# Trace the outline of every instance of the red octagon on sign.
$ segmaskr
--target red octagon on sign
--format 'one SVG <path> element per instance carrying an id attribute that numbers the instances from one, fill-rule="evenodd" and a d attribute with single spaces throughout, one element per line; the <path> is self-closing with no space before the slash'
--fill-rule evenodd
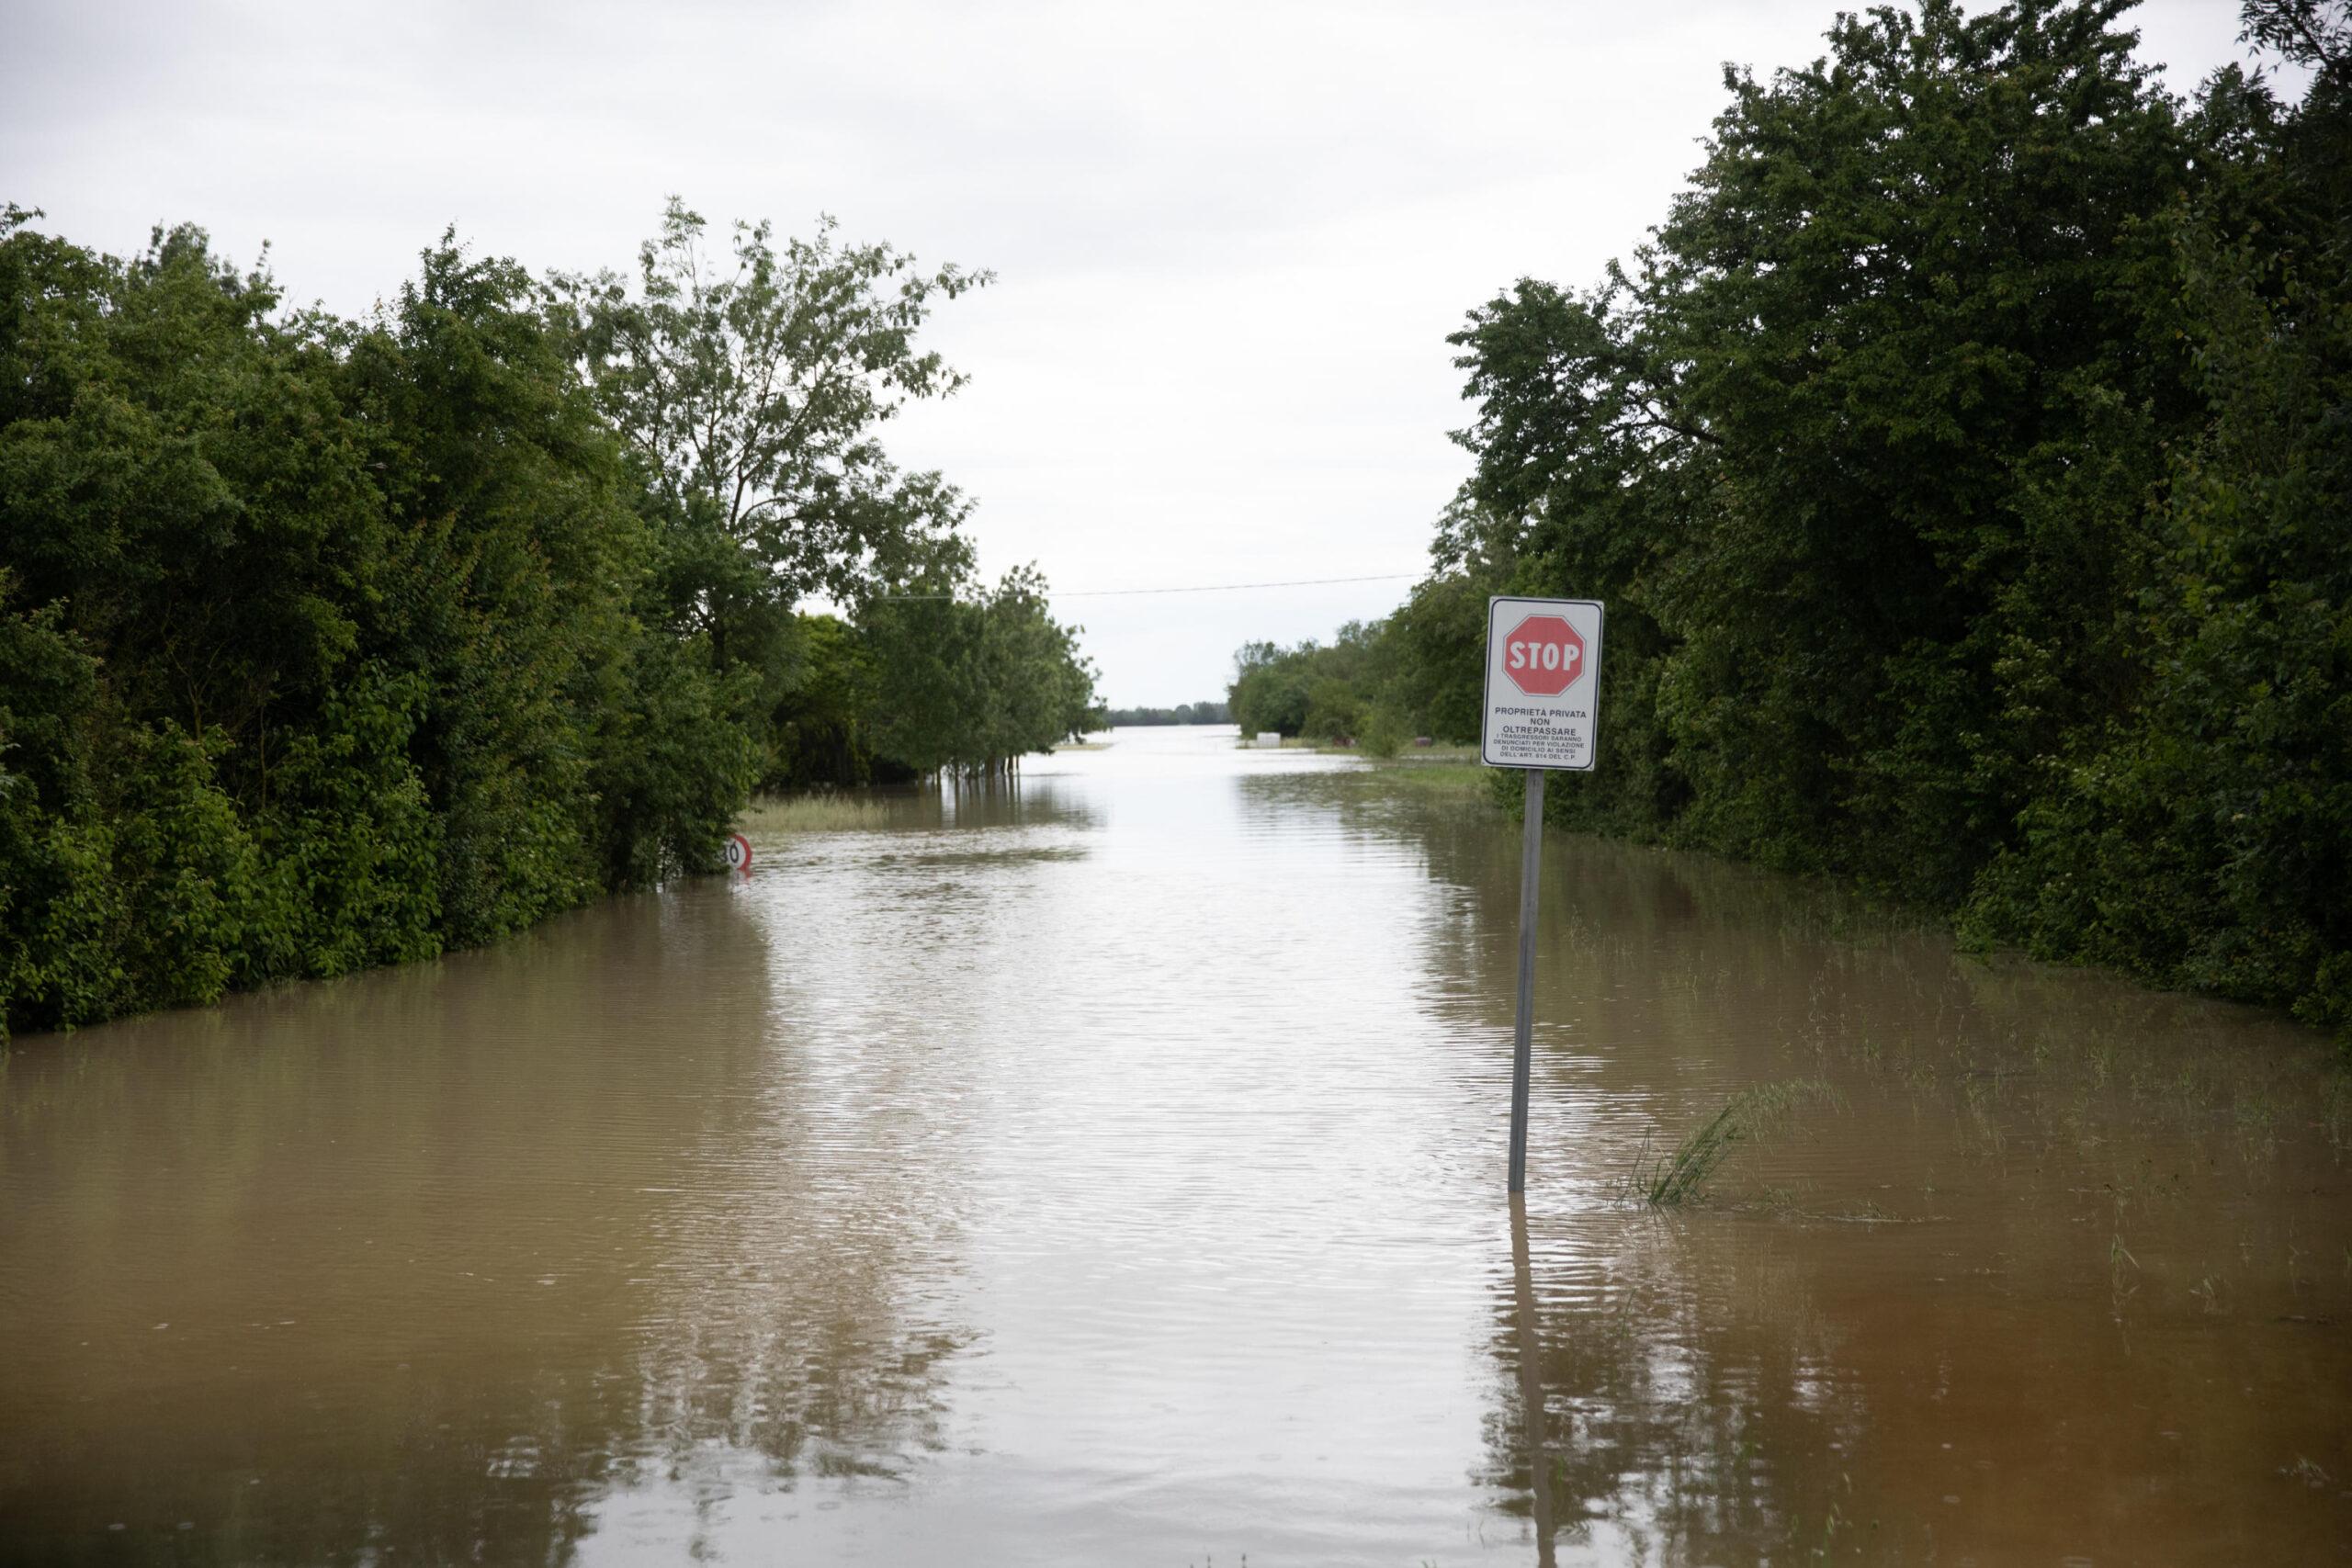
<path id="1" fill-rule="evenodd" d="M 1510 680 L 1528 694 L 1549 696 L 1560 694 L 1582 674 L 1586 649 L 1580 635 L 1564 617 L 1541 614 L 1524 619 L 1506 638 L 1503 665 Z"/>

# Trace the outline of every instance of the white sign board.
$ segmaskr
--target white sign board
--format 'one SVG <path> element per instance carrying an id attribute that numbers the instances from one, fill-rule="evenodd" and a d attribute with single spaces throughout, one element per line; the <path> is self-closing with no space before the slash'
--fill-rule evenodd
<path id="1" fill-rule="evenodd" d="M 1489 766 L 1589 772 L 1596 764 L 1598 679 L 1601 658 L 1603 605 L 1594 601 L 1500 597 L 1490 598 L 1482 731 L 1482 761 Z"/>

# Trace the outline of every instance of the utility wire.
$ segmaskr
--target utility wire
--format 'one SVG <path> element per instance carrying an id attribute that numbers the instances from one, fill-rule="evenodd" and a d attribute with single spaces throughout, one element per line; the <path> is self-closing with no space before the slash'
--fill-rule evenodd
<path id="1" fill-rule="evenodd" d="M 1047 590 L 1045 596 L 1050 599 L 1212 592 L 1407 580 L 1419 577 L 1420 572 L 1402 573 L 1221 584 L 1081 591 Z M 954 594 L 886 594 L 875 596 L 885 601 L 920 601 L 952 600 Z"/>

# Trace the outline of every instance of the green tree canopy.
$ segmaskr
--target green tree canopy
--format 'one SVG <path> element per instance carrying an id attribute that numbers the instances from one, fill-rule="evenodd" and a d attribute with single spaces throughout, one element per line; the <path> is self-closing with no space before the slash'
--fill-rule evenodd
<path id="1" fill-rule="evenodd" d="M 640 460 L 676 523 L 730 543 L 749 558 L 752 592 L 787 606 L 818 592 L 844 604 L 918 574 L 934 561 L 967 510 L 963 497 L 936 472 L 903 472 L 880 444 L 879 430 L 908 400 L 948 396 L 966 380 L 915 339 L 934 307 L 992 278 L 951 265 L 926 272 L 888 243 L 839 243 L 831 219 L 821 220 L 813 238 L 775 244 L 769 223 L 735 223 L 726 263 L 707 254 L 705 220 L 673 197 L 656 236 L 642 246 L 634 282 L 613 273 L 557 276 L 556 287 L 575 321 L 575 352 L 601 407 Z"/>
<path id="2" fill-rule="evenodd" d="M 209 1000 L 227 987 L 407 959 L 498 936 L 601 891 L 706 863 L 751 779 L 752 748 L 709 674 L 642 620 L 651 549 L 630 470 L 519 267 L 438 244 L 392 304 L 364 324 L 283 310 L 267 275 L 228 267 L 195 229 L 171 230 L 130 261 L 99 255 L 34 230 L 35 214 L 11 209 L 0 225 L 0 1012 L 10 1028 L 69 1025 L 144 1007 Z"/>
<path id="3" fill-rule="evenodd" d="M 2249 997 L 2302 1000 L 2314 1016 L 2352 1017 L 2339 898 L 2352 823 L 2341 750 L 2346 529 L 2332 526 L 2341 436 L 2346 152 L 2344 5 L 2261 0 L 2245 7 L 2246 33 L 2317 73 L 2303 103 L 2289 109 L 2261 79 L 2228 70 L 2184 104 L 2134 61 L 2126 0 L 2018 3 L 1974 13 L 1931 0 L 1839 17 L 1821 60 L 1762 78 L 1734 68 L 1703 162 L 1648 243 L 1582 293 L 1527 278 L 1473 312 L 1455 341 L 1477 412 L 1462 438 L 1478 468 L 1439 537 L 1441 564 L 1522 588 L 1603 597 L 1611 613 L 1600 770 L 1553 797 L 1566 819 L 1722 849 L 1795 869 L 1838 871 L 1971 913 L 1972 929 Z"/>

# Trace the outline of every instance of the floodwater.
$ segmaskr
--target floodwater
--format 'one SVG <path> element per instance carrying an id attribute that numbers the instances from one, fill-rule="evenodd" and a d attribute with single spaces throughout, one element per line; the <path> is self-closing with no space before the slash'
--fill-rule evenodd
<path id="1" fill-rule="evenodd" d="M 1518 871 L 1517 824 L 1486 805 L 1329 760 L 1233 750 L 1229 731 L 1154 730 L 1033 763 L 1010 789 L 900 796 L 861 830 L 756 833 L 752 873 L 602 903 L 492 951 L 17 1044 L 0 1073 L 0 1559 L 9 1562 L 1148 1563 L 2306 1563 L 2352 1556 L 2352 1239 L 2343 1091 L 2326 1043 L 2271 1015 L 2139 990 L 2098 976 L 1955 957 L 1945 940 L 1838 898 L 1717 863 L 1555 836 L 1544 869 L 1530 1196 L 1521 1216 L 1503 1195 Z M 1735 1151 L 1704 1205 L 1658 1213 L 1626 1201 L 1627 1175 L 1751 1085 L 1826 1083 L 1777 1135 Z"/>

